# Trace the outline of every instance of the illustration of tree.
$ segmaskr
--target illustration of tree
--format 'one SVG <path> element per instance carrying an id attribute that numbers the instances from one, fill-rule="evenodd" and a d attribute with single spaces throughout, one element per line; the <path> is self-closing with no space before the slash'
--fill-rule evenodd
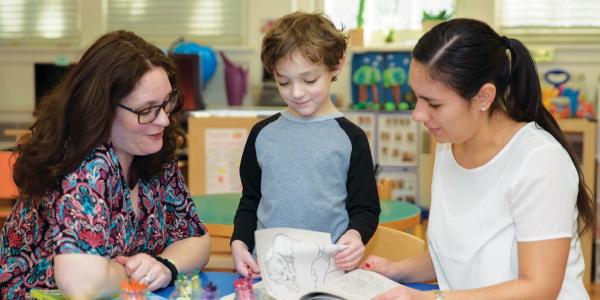
<path id="1" fill-rule="evenodd" d="M 363 60 L 363 64 L 357 69 L 354 72 L 352 76 L 352 82 L 357 85 L 358 89 L 358 102 L 356 105 L 356 107 L 361 109 L 366 107 L 366 103 L 368 99 L 368 86 L 371 85 L 373 73 L 371 70 L 372 68 L 369 63 L 371 61 L 366 56 Z"/>
<path id="2" fill-rule="evenodd" d="M 391 91 L 393 100 L 398 107 L 402 101 L 401 90 L 401 86 L 405 84 L 407 79 L 406 71 L 402 68 L 397 66 L 394 61 L 388 63 L 388 65 L 383 72 L 383 84 L 384 88 L 389 88 Z"/>

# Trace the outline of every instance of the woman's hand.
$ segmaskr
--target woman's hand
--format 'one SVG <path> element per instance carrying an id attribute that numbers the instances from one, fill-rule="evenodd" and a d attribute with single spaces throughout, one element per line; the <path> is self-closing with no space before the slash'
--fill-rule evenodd
<path id="1" fill-rule="evenodd" d="M 371 300 L 419 300 L 424 299 L 422 300 L 428 299 L 427 294 L 411 288 L 410 288 L 403 285 L 396 287 L 377 295 Z M 431 294 L 429 294 L 429 299 L 432 299 Z"/>
<path id="2" fill-rule="evenodd" d="M 114 259 L 115 261 L 124 266 L 126 275 L 132 280 L 146 284 L 147 290 L 152 291 L 165 287 L 169 284 L 172 275 L 170 270 L 160 262 L 151 256 L 145 253 L 140 253 L 135 255 L 127 257 L 125 256 L 119 256 Z"/>
<path id="3" fill-rule="evenodd" d="M 359 232 L 353 229 L 350 229 L 340 237 L 336 244 L 346 246 L 346 248 L 337 253 L 335 257 L 336 263 L 337 268 L 344 270 L 351 270 L 357 267 L 365 251 L 365 247 L 363 243 Z"/>
<path id="4" fill-rule="evenodd" d="M 253 273 L 253 277 L 260 277 L 260 270 L 258 265 L 249 251 L 247 245 L 243 242 L 239 240 L 234 240 L 231 244 L 232 254 L 236 271 L 243 276 L 246 277 L 249 275 L 249 271 Z"/>
<path id="5" fill-rule="evenodd" d="M 396 263 L 385 258 L 377 256 L 368 256 L 360 267 L 366 270 L 373 271 L 393 280 L 398 282 L 398 276 L 396 268 Z"/>

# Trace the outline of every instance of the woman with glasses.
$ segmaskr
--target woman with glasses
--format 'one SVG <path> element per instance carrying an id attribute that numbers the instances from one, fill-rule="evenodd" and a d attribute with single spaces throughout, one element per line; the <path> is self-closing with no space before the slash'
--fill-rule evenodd
<path id="1" fill-rule="evenodd" d="M 58 289 L 73 300 L 109 297 L 117 294 L 122 281 L 134 280 L 145 284 L 150 291 L 166 286 L 174 280 L 179 272 L 187 272 L 201 268 L 208 262 L 210 239 L 191 199 L 174 155 L 178 140 L 185 141 L 175 117 L 182 104 L 182 97 L 177 88 L 174 64 L 162 51 L 129 31 L 116 31 L 104 35 L 87 50 L 79 62 L 53 92 L 48 95 L 36 112 L 37 120 L 31 128 L 31 134 L 18 144 L 14 176 L 20 195 L 0 235 L 0 294 L 4 300 L 28 298 L 31 288 Z"/>

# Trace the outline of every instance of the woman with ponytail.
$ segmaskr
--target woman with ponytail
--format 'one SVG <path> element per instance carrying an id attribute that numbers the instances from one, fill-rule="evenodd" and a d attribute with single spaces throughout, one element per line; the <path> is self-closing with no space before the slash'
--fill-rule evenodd
<path id="1" fill-rule="evenodd" d="M 577 159 L 556 122 L 542 104 L 540 83 L 535 64 L 528 50 L 520 41 L 499 35 L 485 23 L 469 19 L 454 19 L 438 25 L 420 39 L 414 49 L 410 72 L 410 84 L 418 100 L 412 117 L 428 128 L 438 143 L 432 186 L 432 200 L 428 233 L 428 250 L 421 255 L 398 262 L 391 262 L 379 257 L 369 257 L 363 266 L 400 282 L 438 282 L 441 291 L 423 292 L 400 286 L 381 295 L 376 299 L 589 299 L 582 280 L 584 265 L 579 235 L 593 226 L 595 208 Z"/>

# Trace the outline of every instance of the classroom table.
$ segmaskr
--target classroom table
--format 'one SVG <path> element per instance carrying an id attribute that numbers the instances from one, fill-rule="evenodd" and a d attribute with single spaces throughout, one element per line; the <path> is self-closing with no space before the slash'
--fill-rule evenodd
<path id="1" fill-rule="evenodd" d="M 240 277 L 237 273 L 221 272 L 200 272 L 200 278 L 204 287 L 209 282 L 213 282 L 218 288 L 220 297 L 225 296 L 234 293 L 233 283 L 235 279 L 240 278 Z M 406 286 L 420 290 L 424 291 L 438 289 L 438 286 L 433 284 L 411 283 L 407 283 Z M 158 290 L 153 293 L 158 296 L 166 298 L 173 292 L 174 288 L 173 285 L 165 288 Z M 257 279 L 255 283 L 261 280 Z"/>
<path id="2" fill-rule="evenodd" d="M 208 227 L 209 233 L 211 230 L 211 225 L 223 225 L 233 227 L 233 219 L 239 203 L 241 193 L 224 193 L 220 194 L 210 194 L 191 197 L 197 208 L 199 216 Z M 407 202 L 392 200 L 380 200 L 382 210 L 379 219 L 381 225 L 399 230 L 404 230 L 409 229 L 419 224 L 421 211 L 419 207 L 413 204 Z"/>

